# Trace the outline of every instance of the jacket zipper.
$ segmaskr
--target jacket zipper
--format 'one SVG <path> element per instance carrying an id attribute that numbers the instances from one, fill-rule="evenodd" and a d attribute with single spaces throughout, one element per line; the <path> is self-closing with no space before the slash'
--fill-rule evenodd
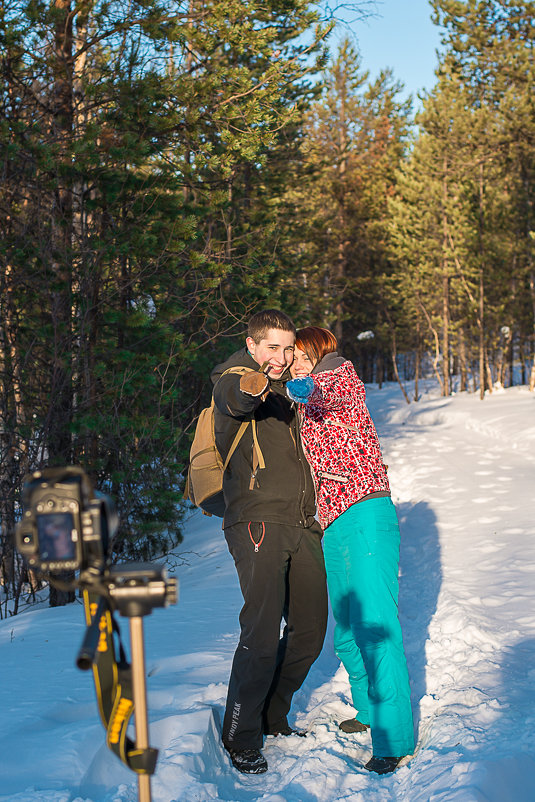
<path id="1" fill-rule="evenodd" d="M 304 505 L 306 494 L 307 485 L 306 476 L 306 469 L 303 464 L 306 459 L 303 449 L 299 449 L 300 435 L 298 416 L 298 411 L 296 407 L 294 407 L 295 412 L 294 417 L 295 434 L 290 426 L 290 431 L 296 450 L 296 455 L 301 466 L 302 475 L 302 488 L 300 496 L 299 506 L 301 517 L 301 525 L 306 527 L 306 518 Z"/>
<path id="2" fill-rule="evenodd" d="M 322 471 L 318 471 L 318 476 L 322 479 L 327 479 L 340 482 L 345 483 L 349 482 L 349 477 L 330 473 Z"/>

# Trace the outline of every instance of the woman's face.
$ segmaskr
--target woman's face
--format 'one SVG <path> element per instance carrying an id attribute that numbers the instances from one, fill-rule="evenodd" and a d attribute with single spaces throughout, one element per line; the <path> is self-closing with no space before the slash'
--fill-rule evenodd
<path id="1" fill-rule="evenodd" d="M 296 346 L 295 345 L 294 354 L 294 360 L 290 368 L 292 378 L 296 378 L 305 376 L 309 374 L 315 366 L 315 362 L 310 359 L 306 353 Z"/>

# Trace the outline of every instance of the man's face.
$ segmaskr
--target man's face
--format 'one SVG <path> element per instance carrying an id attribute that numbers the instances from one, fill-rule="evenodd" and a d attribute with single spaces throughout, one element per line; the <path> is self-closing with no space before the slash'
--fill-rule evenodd
<path id="1" fill-rule="evenodd" d="M 266 374 L 273 378 L 279 378 L 287 367 L 292 363 L 295 339 L 295 335 L 291 332 L 278 329 L 269 329 L 266 338 L 257 343 L 249 336 L 246 340 L 247 348 L 257 363 L 261 365 L 267 362 L 269 363 L 265 370 Z"/>

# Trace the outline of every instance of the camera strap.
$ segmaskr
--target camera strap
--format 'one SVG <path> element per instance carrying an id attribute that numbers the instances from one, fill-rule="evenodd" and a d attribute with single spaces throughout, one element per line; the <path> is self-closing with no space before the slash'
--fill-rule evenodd
<path id="1" fill-rule="evenodd" d="M 119 627 L 113 615 L 111 607 L 105 597 L 90 592 L 84 589 L 83 596 L 86 623 L 88 627 L 95 623 L 98 616 L 99 640 L 92 668 L 100 717 L 106 730 L 106 744 L 129 769 L 139 774 L 154 774 L 157 760 L 158 750 L 150 747 L 146 749 L 137 749 L 134 743 L 127 735 L 127 728 L 134 709 L 132 685 L 132 671 L 121 640 Z M 114 635 L 116 635 L 119 647 L 119 663 L 116 658 Z"/>

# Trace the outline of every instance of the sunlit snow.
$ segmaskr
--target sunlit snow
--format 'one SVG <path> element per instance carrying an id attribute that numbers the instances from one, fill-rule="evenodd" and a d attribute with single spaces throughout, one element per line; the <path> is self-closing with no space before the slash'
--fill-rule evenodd
<path id="1" fill-rule="evenodd" d="M 264 776 L 237 775 L 220 743 L 219 732 L 231 662 L 238 635 L 239 587 L 218 520 L 194 514 L 188 522 L 175 573 L 180 583 L 179 604 L 145 618 L 147 678 L 151 744 L 161 750 L 151 789 L 155 802 L 253 802 L 388 802 L 396 799 L 411 802 L 532 802 L 535 796 L 535 396 L 524 387 L 498 391 L 480 401 L 476 394 L 460 393 L 444 400 L 430 384 L 421 401 L 407 405 L 396 384 L 367 388 L 369 406 L 380 435 L 402 530 L 400 611 L 410 675 L 418 745 L 413 759 L 393 775 L 377 776 L 362 769 L 371 752 L 370 736 L 343 734 L 337 722 L 352 715 L 347 677 L 333 653 L 331 620 L 323 652 L 294 700 L 291 723 L 308 729 L 308 737 L 266 738 L 264 750 L 270 769 Z M 15 802 L 134 802 L 137 798 L 137 779 L 107 750 L 96 707 L 91 673 L 77 670 L 74 661 L 84 633 L 82 606 L 78 604 L 55 609 L 43 606 L 0 621 L 0 799 Z M 126 639 L 127 621 L 119 620 Z"/>

